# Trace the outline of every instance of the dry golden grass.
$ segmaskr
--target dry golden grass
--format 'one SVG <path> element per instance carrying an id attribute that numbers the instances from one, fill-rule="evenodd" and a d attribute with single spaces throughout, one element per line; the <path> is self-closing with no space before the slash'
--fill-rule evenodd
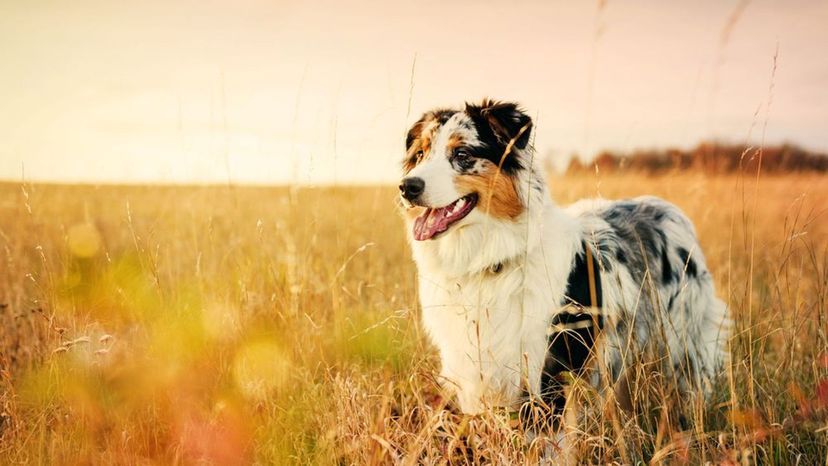
<path id="1" fill-rule="evenodd" d="M 527 446 L 504 412 L 467 419 L 444 409 L 434 377 L 438 362 L 419 325 L 414 271 L 390 188 L 89 187 L 6 184 L 0 190 L 0 463 L 52 464 L 258 464 L 516 463 L 536 461 L 542 446 Z M 556 198 L 563 203 L 598 194 L 610 198 L 654 193 L 678 204 L 694 220 L 721 295 L 729 302 L 735 321 L 731 364 L 707 406 L 661 395 L 661 404 L 635 418 L 594 409 L 585 415 L 575 445 L 586 462 L 824 464 L 827 456 L 828 368 L 826 305 L 828 294 L 828 223 L 825 216 L 828 178 L 811 174 L 756 179 L 688 174 L 652 178 L 641 175 L 587 175 L 549 180 Z M 687 421 L 674 421 L 676 411 Z"/>

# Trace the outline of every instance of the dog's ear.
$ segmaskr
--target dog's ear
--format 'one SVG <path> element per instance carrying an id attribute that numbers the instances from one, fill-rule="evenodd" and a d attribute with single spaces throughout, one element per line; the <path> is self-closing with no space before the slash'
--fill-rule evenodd
<path id="1" fill-rule="evenodd" d="M 422 136 L 425 128 L 436 119 L 436 114 L 432 111 L 423 114 L 421 118 L 412 125 L 408 131 L 406 137 L 406 155 L 403 161 L 403 167 L 406 173 L 414 168 L 419 161 L 419 157 L 416 152 L 422 151 L 427 152 L 429 148 L 430 141 Z M 414 148 L 418 150 L 411 150 Z"/>
<path id="2" fill-rule="evenodd" d="M 524 149 L 529 143 L 533 123 L 530 117 L 515 103 L 484 99 L 480 105 L 466 104 L 466 112 L 474 117 L 481 118 L 487 123 L 493 134 L 503 146 L 508 146 L 511 142 L 516 149 Z"/>
<path id="3" fill-rule="evenodd" d="M 429 113 L 423 115 L 420 119 L 411 126 L 407 134 L 406 139 L 406 153 L 410 150 L 412 145 L 415 141 L 421 135 L 422 131 L 427 119 L 431 117 Z"/>

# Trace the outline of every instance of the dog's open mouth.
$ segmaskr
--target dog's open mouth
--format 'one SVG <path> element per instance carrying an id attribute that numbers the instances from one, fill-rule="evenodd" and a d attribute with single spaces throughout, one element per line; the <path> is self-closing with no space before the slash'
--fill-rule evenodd
<path id="1" fill-rule="evenodd" d="M 471 212 L 475 206 L 477 201 L 477 194 L 470 194 L 461 198 L 446 206 L 437 208 L 427 208 L 423 214 L 416 218 L 413 228 L 413 233 L 415 240 L 421 241 L 431 239 L 449 229 L 450 226 L 463 218 Z"/>

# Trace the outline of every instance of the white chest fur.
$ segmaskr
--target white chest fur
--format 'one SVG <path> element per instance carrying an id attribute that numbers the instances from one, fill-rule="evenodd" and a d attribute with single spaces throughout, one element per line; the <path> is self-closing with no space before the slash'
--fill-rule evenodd
<path id="1" fill-rule="evenodd" d="M 460 409 L 466 413 L 478 413 L 488 406 L 516 406 L 524 389 L 537 394 L 547 346 L 546 329 L 550 316 L 558 310 L 565 287 L 577 235 L 568 235 L 567 241 L 562 241 L 568 229 L 555 214 L 558 210 L 553 208 L 544 213 L 537 241 L 521 245 L 524 253 L 504 260 L 499 271 L 489 268 L 451 277 L 436 265 L 434 258 L 423 255 L 445 253 L 446 247 L 428 250 L 428 245 L 414 245 L 420 274 L 420 295 L 424 325 L 440 354 L 442 366 L 441 373 L 445 387 L 455 393 Z M 485 242 L 477 244 L 478 257 L 487 255 L 492 249 Z M 440 241 L 451 240 L 461 250 L 469 246 L 462 243 L 462 235 L 457 238 L 445 238 Z M 498 250 L 511 250 L 498 242 Z M 497 239 L 496 231 L 487 237 Z M 545 235 L 543 230 L 552 230 Z"/>

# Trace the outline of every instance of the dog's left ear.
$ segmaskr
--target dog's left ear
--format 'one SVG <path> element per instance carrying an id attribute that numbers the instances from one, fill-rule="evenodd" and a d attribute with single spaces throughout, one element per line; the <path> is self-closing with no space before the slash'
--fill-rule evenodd
<path id="1" fill-rule="evenodd" d="M 531 119 L 516 103 L 495 101 L 485 98 L 481 105 L 466 104 L 466 111 L 471 115 L 477 115 L 486 121 L 491 130 L 500 143 L 505 146 L 512 142 L 516 149 L 522 150 L 528 145 L 533 123 Z"/>

